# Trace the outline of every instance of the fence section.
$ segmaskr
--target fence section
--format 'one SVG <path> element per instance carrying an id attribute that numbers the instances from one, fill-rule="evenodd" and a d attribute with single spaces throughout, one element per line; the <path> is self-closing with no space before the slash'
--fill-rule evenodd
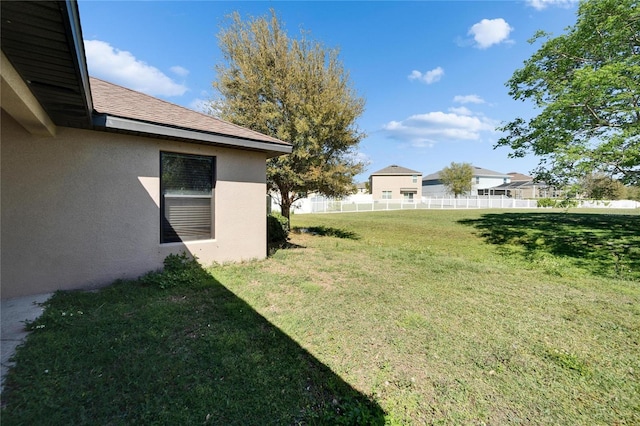
<path id="1" fill-rule="evenodd" d="M 386 200 L 364 201 L 337 200 L 318 198 L 313 199 L 303 205 L 300 203 L 294 211 L 297 213 L 325 213 L 379 211 L 398 210 L 429 209 L 473 209 L 496 208 L 537 208 L 537 201 L 506 198 L 478 198 L 424 198 L 421 200 Z"/>

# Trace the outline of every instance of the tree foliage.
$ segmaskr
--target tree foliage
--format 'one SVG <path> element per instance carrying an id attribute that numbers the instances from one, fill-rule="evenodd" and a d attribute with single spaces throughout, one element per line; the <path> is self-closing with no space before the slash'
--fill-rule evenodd
<path id="1" fill-rule="evenodd" d="M 223 98 L 214 105 L 214 110 L 221 118 L 291 143 L 294 151 L 289 155 L 269 159 L 267 166 L 268 187 L 278 192 L 283 215 L 289 217 L 290 206 L 309 192 L 316 192 L 329 196 L 346 195 L 354 190 L 353 177 L 362 171 L 364 165 L 356 159 L 354 150 L 365 135 L 358 130 L 355 120 L 364 112 L 364 102 L 351 87 L 348 74 L 339 60 L 339 50 L 328 49 L 318 42 L 310 41 L 302 31 L 299 39 L 290 39 L 273 9 L 270 16 L 243 21 L 237 12 L 229 16 L 230 24 L 219 32 L 219 42 L 226 63 L 216 66 L 218 79 L 213 84 Z"/>
<path id="2" fill-rule="evenodd" d="M 626 194 L 626 187 L 618 180 L 613 179 L 605 175 L 600 174 L 598 175 L 591 175 L 585 178 L 583 184 L 584 193 L 587 198 L 602 200 L 604 199 L 609 200 L 617 200 L 625 198 Z"/>
<path id="3" fill-rule="evenodd" d="M 566 34 L 553 38 L 543 32 L 538 32 L 530 42 L 546 38 L 539 50 L 525 62 L 523 68 L 516 70 L 507 84 L 510 96 L 517 100 L 531 100 L 542 112 L 528 121 L 518 118 L 498 129 L 507 133 L 495 146 L 510 146 L 513 150 L 511 157 L 522 157 L 530 152 L 542 158 L 535 173 L 538 179 L 554 184 L 576 182 L 580 177 L 599 172 L 629 183 L 640 181 L 640 3 L 636 0 L 584 0 L 579 5 L 576 24 L 568 28 Z"/>
<path id="4" fill-rule="evenodd" d="M 472 190 L 473 169 L 472 165 L 468 163 L 458 163 L 452 162 L 450 165 L 442 169 L 439 173 L 439 179 L 443 184 L 456 198 L 460 195 L 468 192 Z"/>

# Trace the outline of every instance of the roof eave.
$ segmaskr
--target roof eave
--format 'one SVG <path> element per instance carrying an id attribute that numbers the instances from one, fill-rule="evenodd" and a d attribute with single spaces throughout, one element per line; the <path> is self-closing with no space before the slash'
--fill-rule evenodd
<path id="1" fill-rule="evenodd" d="M 94 128 L 98 130 L 124 132 L 138 135 L 141 134 L 151 137 L 161 137 L 179 140 L 225 147 L 265 152 L 268 158 L 270 158 L 291 153 L 293 148 L 291 145 L 286 145 L 254 140 L 238 138 L 217 134 L 167 126 L 124 118 L 111 116 L 106 114 L 94 114 L 93 119 Z"/>
<path id="2" fill-rule="evenodd" d="M 87 128 L 91 126 L 92 101 L 77 3 L 73 0 L 60 0 L 58 1 L 2 1 L 2 50 L 8 60 L 52 121 L 57 126 Z M 60 35 L 59 39 L 48 37 L 47 32 L 52 32 Z M 55 64 L 55 72 L 42 72 Z M 42 18 L 43 24 L 36 23 L 32 18 Z M 43 56 L 42 51 L 48 52 Z"/>
<path id="3" fill-rule="evenodd" d="M 73 55 L 74 66 L 78 77 L 82 98 L 86 108 L 89 112 L 93 110 L 93 104 L 89 79 L 89 75 L 85 53 L 79 13 L 77 1 L 65 0 L 66 12 L 67 12 L 64 23 L 67 29 L 67 34 L 71 35 L 75 55 Z"/>

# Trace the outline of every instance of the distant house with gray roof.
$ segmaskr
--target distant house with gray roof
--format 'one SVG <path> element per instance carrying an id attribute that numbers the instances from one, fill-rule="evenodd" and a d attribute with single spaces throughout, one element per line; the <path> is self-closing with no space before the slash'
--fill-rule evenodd
<path id="1" fill-rule="evenodd" d="M 391 165 L 371 174 L 369 178 L 371 192 L 373 200 L 399 200 L 412 201 L 421 195 L 421 189 L 422 173 L 420 172 L 396 165 Z"/>
<path id="2" fill-rule="evenodd" d="M 511 181 L 511 175 L 505 174 L 477 166 L 473 166 L 472 188 L 468 196 L 477 196 L 484 189 L 496 187 Z M 421 192 L 422 196 L 430 197 L 445 196 L 452 195 L 440 179 L 440 171 L 427 175 L 422 180 L 422 185 Z"/>
<path id="3" fill-rule="evenodd" d="M 499 196 L 505 196 L 518 199 L 555 198 L 562 195 L 561 192 L 543 182 L 534 182 L 533 177 L 516 172 L 508 172 L 511 177 L 510 182 L 499 185 L 495 187 L 482 189 L 478 189 L 478 195 Z"/>

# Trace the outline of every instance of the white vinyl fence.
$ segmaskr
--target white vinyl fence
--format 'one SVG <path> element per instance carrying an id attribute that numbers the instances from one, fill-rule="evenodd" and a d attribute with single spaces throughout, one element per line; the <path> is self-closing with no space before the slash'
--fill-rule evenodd
<path id="1" fill-rule="evenodd" d="M 424 209 L 488 209 L 492 208 L 515 209 L 537 209 L 538 199 L 518 199 L 506 197 L 487 197 L 480 196 L 464 198 L 445 197 L 431 198 L 424 197 L 420 199 L 410 200 L 399 199 L 389 200 L 373 200 L 368 196 L 356 196 L 344 199 L 332 199 L 321 197 L 316 197 L 299 200 L 292 205 L 292 211 L 297 214 L 312 213 L 368 212 L 373 211 L 407 210 Z M 582 200 L 578 207 L 591 208 L 618 208 L 633 209 L 640 208 L 640 202 L 627 200 L 607 201 L 596 201 Z M 279 211 L 279 206 L 273 204 L 273 211 Z"/>
<path id="2" fill-rule="evenodd" d="M 485 198 L 481 197 L 469 198 L 452 198 L 423 198 L 419 200 L 406 200 L 402 199 L 388 200 L 338 200 L 322 198 L 315 198 L 302 203 L 296 203 L 295 213 L 316 213 L 351 212 L 427 209 L 469 209 L 492 208 L 537 208 L 537 200 L 524 200 L 508 198 Z"/>

